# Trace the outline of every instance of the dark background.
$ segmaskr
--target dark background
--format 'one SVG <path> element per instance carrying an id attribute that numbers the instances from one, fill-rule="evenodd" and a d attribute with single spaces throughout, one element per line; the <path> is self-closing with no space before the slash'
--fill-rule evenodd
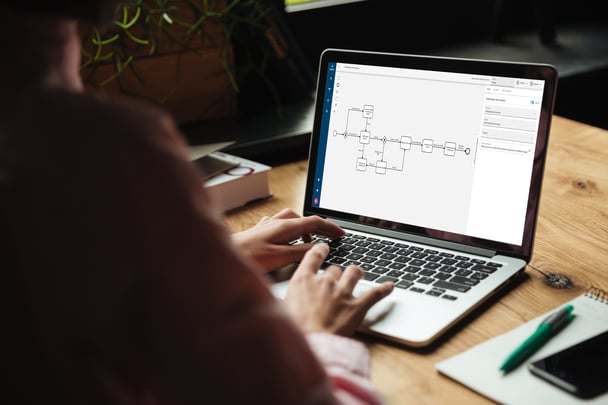
<path id="1" fill-rule="evenodd" d="M 560 72 L 560 85 L 556 102 L 556 113 L 600 126 L 608 129 L 608 115 L 602 107 L 603 91 L 608 90 L 608 19 L 600 1 L 519 1 L 515 0 L 497 1 L 483 0 L 460 2 L 367 0 L 362 2 L 314 10 L 285 14 L 285 19 L 301 49 L 316 70 L 318 57 L 323 49 L 328 47 L 349 48 L 405 53 L 441 54 L 453 56 L 534 61 L 554 64 Z"/>
<path id="2" fill-rule="evenodd" d="M 559 80 L 555 109 L 556 114 L 608 129 L 608 118 L 603 101 L 608 85 L 608 19 L 599 2 L 587 0 L 568 1 L 480 0 L 461 2 L 370 0 L 291 13 L 284 12 L 282 0 L 269 0 L 274 7 L 273 18 L 287 42 L 290 65 L 298 67 L 297 81 L 289 65 L 281 61 L 271 66 L 266 79 L 251 75 L 242 78 L 242 90 L 239 96 L 239 116 L 232 119 L 184 126 L 184 131 L 193 143 L 211 142 L 217 140 L 236 139 L 238 143 L 225 151 L 272 164 L 278 163 L 281 159 L 306 157 L 308 138 L 312 120 L 311 109 L 319 57 L 323 50 L 330 47 L 378 51 L 550 63 L 558 69 Z M 234 44 L 236 58 L 250 57 L 252 37 L 246 33 L 244 42 Z"/>

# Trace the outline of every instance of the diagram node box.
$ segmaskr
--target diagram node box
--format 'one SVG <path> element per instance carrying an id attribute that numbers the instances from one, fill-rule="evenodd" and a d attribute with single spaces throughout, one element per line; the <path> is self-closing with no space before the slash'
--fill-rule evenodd
<path id="1" fill-rule="evenodd" d="M 400 148 L 403 150 L 409 150 L 411 149 L 412 139 L 411 137 L 407 136 L 402 136 L 400 140 Z"/>
<path id="2" fill-rule="evenodd" d="M 359 139 L 360 143 L 365 144 L 369 144 L 370 142 L 370 132 L 368 131 L 362 131 L 361 130 Z"/>
<path id="3" fill-rule="evenodd" d="M 452 142 L 445 142 L 444 147 L 444 154 L 447 156 L 455 156 L 456 148 L 456 143 Z"/>
<path id="4" fill-rule="evenodd" d="M 433 151 L 433 140 L 429 139 L 423 139 L 422 144 L 422 152 L 428 153 L 432 153 Z"/>

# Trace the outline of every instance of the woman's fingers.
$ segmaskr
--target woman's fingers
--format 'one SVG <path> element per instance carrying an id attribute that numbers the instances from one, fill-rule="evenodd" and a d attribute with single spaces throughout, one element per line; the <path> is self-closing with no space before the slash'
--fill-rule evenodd
<path id="1" fill-rule="evenodd" d="M 341 277 L 340 282 L 341 287 L 347 291 L 352 294 L 357 283 L 362 278 L 364 274 L 362 269 L 357 266 L 351 265 L 346 267 Z"/>
<path id="2" fill-rule="evenodd" d="M 301 261 L 297 271 L 293 274 L 295 278 L 300 273 L 300 269 L 303 273 L 310 274 L 316 274 L 326 257 L 329 252 L 329 246 L 323 243 L 319 243 L 313 245 L 304 255 Z"/>

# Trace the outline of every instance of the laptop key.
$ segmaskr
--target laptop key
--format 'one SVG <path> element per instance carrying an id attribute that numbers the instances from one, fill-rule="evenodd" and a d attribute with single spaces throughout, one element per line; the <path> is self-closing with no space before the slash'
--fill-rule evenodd
<path id="1" fill-rule="evenodd" d="M 327 260 L 327 262 L 331 264 L 333 264 L 342 265 L 346 260 L 345 258 L 339 257 L 333 257 Z"/>
<path id="2" fill-rule="evenodd" d="M 394 259 L 394 262 L 401 263 L 406 263 L 412 260 L 410 257 L 404 256 L 399 256 Z"/>
<path id="3" fill-rule="evenodd" d="M 422 259 L 426 257 L 428 254 L 420 252 L 416 252 L 412 254 L 411 253 L 411 257 L 418 259 Z"/>
<path id="4" fill-rule="evenodd" d="M 381 275 L 370 272 L 365 271 L 363 279 L 368 281 L 372 281 L 379 277 Z"/>
<path id="5" fill-rule="evenodd" d="M 482 280 L 488 277 L 489 276 L 487 273 L 475 272 L 470 277 L 470 278 L 475 279 Z"/>
<path id="6" fill-rule="evenodd" d="M 465 277 L 459 276 L 453 276 L 449 281 L 451 282 L 460 284 L 468 286 L 474 286 L 478 284 L 480 280 L 476 280 Z"/>
<path id="7" fill-rule="evenodd" d="M 349 251 L 345 250 L 337 250 L 335 251 L 334 251 L 330 254 L 334 257 L 345 257 L 349 255 L 350 253 Z"/>
<path id="8" fill-rule="evenodd" d="M 402 269 L 407 265 L 403 263 L 394 262 L 387 266 L 391 269 L 400 270 Z"/>
<path id="9" fill-rule="evenodd" d="M 471 270 L 480 271 L 486 273 L 492 273 L 496 271 L 497 269 L 497 267 L 496 267 L 485 265 L 478 264 L 472 267 L 471 266 Z"/>
<path id="10" fill-rule="evenodd" d="M 440 289 L 434 289 L 434 288 L 426 292 L 427 295 L 429 295 L 437 297 L 441 296 L 445 291 L 446 290 Z"/>
<path id="11" fill-rule="evenodd" d="M 429 276 L 427 277 L 433 276 L 436 272 L 436 271 L 429 269 L 423 269 L 418 273 L 423 276 Z"/>
<path id="12" fill-rule="evenodd" d="M 395 286 L 399 288 L 406 289 L 412 286 L 413 284 L 412 282 L 404 280 L 402 280 L 395 284 Z"/>
<path id="13" fill-rule="evenodd" d="M 451 273 L 458 269 L 457 268 L 452 266 L 446 265 L 438 269 L 438 270 L 443 272 L 450 273 Z"/>
<path id="14" fill-rule="evenodd" d="M 422 266 L 424 267 L 424 268 L 433 270 L 438 269 L 441 267 L 441 264 L 433 262 L 429 262 Z"/>
<path id="15" fill-rule="evenodd" d="M 434 282 L 435 280 L 434 278 L 425 276 L 418 279 L 417 282 L 424 284 L 430 284 Z"/>
<path id="16" fill-rule="evenodd" d="M 331 241 L 327 244 L 332 248 L 338 247 L 342 244 L 341 240 L 333 240 L 335 241 Z M 322 242 L 322 240 L 318 240 L 315 242 Z"/>
<path id="17" fill-rule="evenodd" d="M 453 276 L 452 275 L 448 273 L 441 272 L 437 272 L 433 277 L 439 280 L 446 280 Z"/>
<path id="18" fill-rule="evenodd" d="M 351 260 L 359 260 L 364 256 L 361 254 L 356 253 L 352 253 L 345 257 L 348 259 Z"/>
<path id="19" fill-rule="evenodd" d="M 464 293 L 470 290 L 470 287 L 460 284 L 442 280 L 437 280 L 433 285 L 433 286 L 446 289 L 449 290 L 456 291 Z"/>
<path id="20" fill-rule="evenodd" d="M 375 273 L 382 274 L 384 274 L 389 271 L 389 269 L 385 267 L 376 266 L 372 271 Z"/>
<path id="21" fill-rule="evenodd" d="M 376 261 L 377 259 L 375 257 L 371 256 L 364 256 L 359 260 L 363 263 L 372 263 Z"/>
<path id="22" fill-rule="evenodd" d="M 404 273 L 403 271 L 395 270 L 391 270 L 391 271 L 387 273 L 387 276 L 398 278 L 400 278 Z"/>
<path id="23" fill-rule="evenodd" d="M 383 252 L 378 250 L 371 250 L 366 253 L 367 256 L 377 257 L 383 254 Z"/>
<path id="24" fill-rule="evenodd" d="M 444 259 L 440 256 L 436 255 L 431 255 L 426 258 L 427 261 L 432 262 L 439 262 Z"/>
<path id="25" fill-rule="evenodd" d="M 398 281 L 398 279 L 394 277 L 385 276 L 381 276 L 381 277 L 375 280 L 375 282 L 380 283 L 386 282 L 387 281 L 391 281 L 395 283 L 399 282 Z"/>

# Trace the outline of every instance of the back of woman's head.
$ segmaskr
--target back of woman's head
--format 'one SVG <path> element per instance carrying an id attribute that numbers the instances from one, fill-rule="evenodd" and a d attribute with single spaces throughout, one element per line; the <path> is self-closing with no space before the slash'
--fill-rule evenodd
<path id="1" fill-rule="evenodd" d="M 118 5 L 125 2 L 122 0 L 55 0 L 51 1 L 45 0 L 34 0 L 30 1 L 18 0 L 0 0 L 0 6 L 15 9 L 33 14 L 52 16 L 60 18 L 74 19 L 98 25 L 103 25 L 109 23 L 116 12 Z"/>

